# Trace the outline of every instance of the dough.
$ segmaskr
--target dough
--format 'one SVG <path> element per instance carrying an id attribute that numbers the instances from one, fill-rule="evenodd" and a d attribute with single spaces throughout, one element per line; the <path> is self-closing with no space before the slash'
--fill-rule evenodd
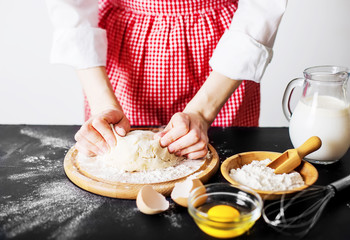
<path id="1" fill-rule="evenodd" d="M 117 168 L 121 170 L 130 172 L 137 171 L 153 170 L 160 169 L 175 165 L 185 158 L 181 157 L 178 157 L 175 155 L 168 152 L 167 148 L 162 148 L 159 143 L 159 139 L 153 139 L 155 133 L 151 131 L 136 130 L 129 132 L 126 137 L 121 137 L 115 133 L 117 139 L 117 143 L 116 147 L 112 148 L 109 153 L 102 156 L 105 167 L 106 166 Z"/>

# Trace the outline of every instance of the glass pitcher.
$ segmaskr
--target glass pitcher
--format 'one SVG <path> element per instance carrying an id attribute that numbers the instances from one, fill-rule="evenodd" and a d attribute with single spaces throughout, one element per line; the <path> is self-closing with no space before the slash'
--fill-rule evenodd
<path id="1" fill-rule="evenodd" d="M 316 66 L 304 70 L 304 78 L 299 78 L 293 79 L 287 86 L 283 98 L 283 110 L 286 117 L 290 122 L 289 129 L 290 138 L 294 147 L 297 148 L 311 136 L 318 136 L 322 141 L 322 145 L 320 149 L 306 156 L 305 159 L 311 162 L 321 164 L 329 164 L 338 161 L 347 151 L 350 145 L 350 116 L 349 103 L 347 97 L 347 81 L 349 77 L 349 69 L 344 67 L 334 66 Z M 291 111 L 290 102 L 293 92 L 296 87 L 302 87 L 302 95 L 297 104 L 293 112 Z"/>

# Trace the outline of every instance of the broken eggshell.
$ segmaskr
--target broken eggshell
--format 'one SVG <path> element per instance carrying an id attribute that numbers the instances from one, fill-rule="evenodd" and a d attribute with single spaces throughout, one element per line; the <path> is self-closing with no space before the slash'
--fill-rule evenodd
<path id="1" fill-rule="evenodd" d="M 188 198 L 191 192 L 195 189 L 199 187 L 203 187 L 203 189 L 199 189 L 198 194 L 202 194 L 205 193 L 205 189 L 202 183 L 199 179 L 195 178 L 187 178 L 186 180 L 182 182 L 176 183 L 171 193 L 171 197 L 173 201 L 180 205 L 184 207 L 188 207 Z"/>
<path id="2" fill-rule="evenodd" d="M 138 208 L 142 213 L 150 215 L 157 214 L 167 210 L 169 207 L 169 203 L 163 195 L 154 190 L 152 186 L 150 185 L 144 185 L 140 190 L 137 195 L 136 204 Z"/>

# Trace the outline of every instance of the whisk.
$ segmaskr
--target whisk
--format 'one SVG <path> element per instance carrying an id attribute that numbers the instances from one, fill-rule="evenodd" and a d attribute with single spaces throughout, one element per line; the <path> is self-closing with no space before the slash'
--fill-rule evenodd
<path id="1" fill-rule="evenodd" d="M 335 196 L 336 192 L 340 191 L 349 186 L 350 186 L 350 175 L 347 176 L 326 186 L 311 186 L 306 189 L 299 192 L 291 198 L 285 195 L 278 201 L 266 205 L 263 210 L 263 217 L 266 223 L 277 231 L 287 235 L 302 237 L 305 236 L 314 225 L 316 223 L 330 199 Z"/>

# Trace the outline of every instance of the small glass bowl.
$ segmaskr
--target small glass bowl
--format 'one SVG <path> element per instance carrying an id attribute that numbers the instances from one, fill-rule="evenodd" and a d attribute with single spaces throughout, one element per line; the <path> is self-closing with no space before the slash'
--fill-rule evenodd
<path id="1" fill-rule="evenodd" d="M 243 234 L 251 228 L 261 215 L 263 204 L 261 197 L 253 190 L 247 187 L 240 185 L 233 185 L 226 183 L 215 183 L 209 184 L 197 188 L 192 191 L 188 199 L 188 210 L 190 214 L 199 228 L 208 235 L 218 238 L 231 238 L 239 236 Z M 239 211 L 239 215 L 228 219 L 220 219 L 211 217 L 208 213 L 209 209 L 218 205 L 225 205 L 232 209 L 231 207 Z"/>

